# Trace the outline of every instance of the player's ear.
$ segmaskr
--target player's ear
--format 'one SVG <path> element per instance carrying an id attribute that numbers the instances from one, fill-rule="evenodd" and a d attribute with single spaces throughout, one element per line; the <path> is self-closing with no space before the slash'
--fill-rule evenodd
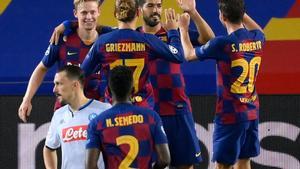
<path id="1" fill-rule="evenodd" d="M 75 9 L 73 9 L 73 13 L 75 18 L 79 18 L 77 16 L 77 10 Z"/>
<path id="2" fill-rule="evenodd" d="M 141 12 L 140 8 L 138 8 L 136 14 L 137 12 L 137 17 L 139 17 Z"/>

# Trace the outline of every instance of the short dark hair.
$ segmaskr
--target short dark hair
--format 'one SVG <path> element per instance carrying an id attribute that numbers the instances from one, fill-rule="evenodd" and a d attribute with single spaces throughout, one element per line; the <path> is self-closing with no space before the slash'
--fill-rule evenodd
<path id="1" fill-rule="evenodd" d="M 84 73 L 80 67 L 75 65 L 66 65 L 62 67 L 56 72 L 58 73 L 62 72 L 66 72 L 66 76 L 70 79 L 74 80 L 78 80 L 83 88 L 85 79 Z"/>
<path id="2" fill-rule="evenodd" d="M 225 18 L 226 18 L 232 23 L 237 24 L 242 22 L 245 11 L 245 5 L 244 0 L 218 0 L 218 3 L 219 9 Z"/>
<path id="3" fill-rule="evenodd" d="M 114 14 L 115 12 L 115 17 L 120 21 L 124 22 L 128 22 L 132 21 L 135 17 L 136 15 L 138 10 L 139 2 L 138 0 L 116 0 L 115 5 L 115 9 Z"/>
<path id="4" fill-rule="evenodd" d="M 129 67 L 125 66 L 116 66 L 110 71 L 109 78 L 109 87 L 112 94 L 116 96 L 114 97 L 118 100 L 124 100 L 128 99 L 126 97 L 130 96 L 131 93 L 133 89 L 133 76 L 132 71 Z"/>
<path id="5" fill-rule="evenodd" d="M 147 0 L 140 0 L 138 1 L 139 3 L 140 8 L 141 7 L 145 4 Z M 163 0 L 160 1 L 163 2 Z"/>

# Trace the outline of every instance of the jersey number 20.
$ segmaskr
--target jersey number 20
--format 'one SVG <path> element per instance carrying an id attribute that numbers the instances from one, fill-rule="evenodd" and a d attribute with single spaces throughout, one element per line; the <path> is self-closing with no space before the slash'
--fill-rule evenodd
<path id="1" fill-rule="evenodd" d="M 248 92 L 252 93 L 254 89 L 254 82 L 256 74 L 256 65 L 257 67 L 257 71 L 258 71 L 261 61 L 261 57 L 255 57 L 250 61 L 249 65 L 248 62 L 244 59 L 239 59 L 232 61 L 231 67 L 242 67 L 242 72 L 241 74 L 237 79 L 231 86 L 231 92 L 234 93 L 239 94 L 243 94 Z M 245 86 L 242 85 L 244 81 L 245 81 L 248 76 L 249 80 L 249 81 L 247 85 Z"/>

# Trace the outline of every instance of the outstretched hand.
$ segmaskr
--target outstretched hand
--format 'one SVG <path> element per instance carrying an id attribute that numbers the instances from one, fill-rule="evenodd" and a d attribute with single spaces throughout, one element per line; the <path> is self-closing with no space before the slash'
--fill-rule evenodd
<path id="1" fill-rule="evenodd" d="M 167 9 L 165 9 L 165 17 L 166 21 L 164 25 L 165 29 L 168 30 L 177 30 L 178 28 L 178 24 L 179 14 L 176 15 L 175 12 L 175 10 L 171 8 Z"/>
<path id="2" fill-rule="evenodd" d="M 181 30 L 188 31 L 190 23 L 190 15 L 188 13 L 184 13 L 180 15 L 179 20 L 179 27 Z"/>
<path id="3" fill-rule="evenodd" d="M 182 10 L 190 13 L 191 12 L 194 10 L 196 10 L 196 4 L 195 0 L 177 0 L 177 2 L 179 6 Z"/>

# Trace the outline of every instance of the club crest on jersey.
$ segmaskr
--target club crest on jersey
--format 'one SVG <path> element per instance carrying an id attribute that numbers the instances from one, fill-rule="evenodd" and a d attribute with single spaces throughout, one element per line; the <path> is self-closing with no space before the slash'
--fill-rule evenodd
<path id="1" fill-rule="evenodd" d="M 95 113 L 91 113 L 88 117 L 88 118 L 90 121 L 96 117 L 98 115 Z"/>
<path id="2" fill-rule="evenodd" d="M 169 46 L 170 51 L 174 54 L 177 54 L 178 52 L 178 50 L 174 47 L 170 45 Z"/>
<path id="3" fill-rule="evenodd" d="M 69 142 L 82 140 L 86 140 L 87 138 L 87 125 L 84 125 L 80 126 L 74 126 L 67 128 L 65 128 L 62 130 L 62 134 L 63 142 Z"/>

